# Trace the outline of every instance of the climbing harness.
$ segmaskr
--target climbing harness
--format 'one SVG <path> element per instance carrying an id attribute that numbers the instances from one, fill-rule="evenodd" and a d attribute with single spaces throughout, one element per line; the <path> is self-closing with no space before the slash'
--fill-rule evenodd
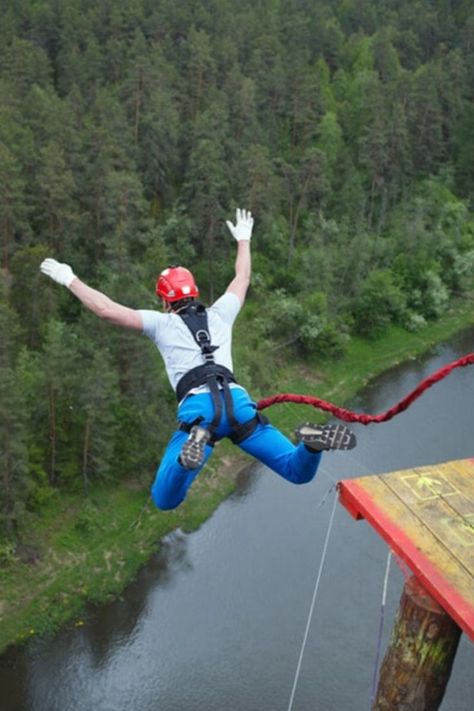
<path id="1" fill-rule="evenodd" d="M 385 412 L 375 415 L 353 412 L 316 397 L 287 393 L 278 394 L 260 400 L 256 405 L 259 411 L 277 403 L 294 403 L 310 405 L 316 408 L 329 412 L 339 419 L 349 422 L 357 422 L 365 425 L 373 423 L 385 422 L 406 409 L 424 392 L 433 385 L 446 377 L 456 368 L 474 364 L 474 353 L 470 353 L 449 364 L 442 367 L 426 378 L 412 391 L 400 401 Z"/>
<path id="2" fill-rule="evenodd" d="M 247 422 L 239 423 L 235 416 L 229 383 L 236 383 L 233 373 L 227 368 L 215 362 L 214 353 L 219 347 L 211 344 L 206 307 L 198 301 L 193 301 L 184 309 L 177 313 L 189 329 L 200 348 L 204 363 L 188 371 L 178 382 L 176 392 L 178 401 L 182 400 L 191 390 L 202 385 L 208 385 L 211 394 L 214 411 L 212 422 L 206 427 L 210 435 L 207 443 L 213 446 L 218 439 L 217 430 L 221 420 L 223 409 L 221 394 L 222 389 L 225 408 L 231 428 L 231 433 L 229 437 L 234 444 L 238 444 L 246 439 L 255 429 L 259 422 L 266 422 L 266 418 L 258 413 Z M 199 426 L 203 419 L 202 416 L 191 423 L 180 422 L 179 429 L 191 433 L 194 427 Z"/>

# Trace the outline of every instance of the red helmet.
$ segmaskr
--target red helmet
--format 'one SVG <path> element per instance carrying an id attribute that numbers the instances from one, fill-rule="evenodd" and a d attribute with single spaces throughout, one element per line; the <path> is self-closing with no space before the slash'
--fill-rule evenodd
<path id="1" fill-rule="evenodd" d="M 156 295 L 164 299 L 169 302 L 177 301 L 184 298 L 199 297 L 199 291 L 193 277 L 192 273 L 184 267 L 178 266 L 170 266 L 160 273 L 156 285 Z"/>

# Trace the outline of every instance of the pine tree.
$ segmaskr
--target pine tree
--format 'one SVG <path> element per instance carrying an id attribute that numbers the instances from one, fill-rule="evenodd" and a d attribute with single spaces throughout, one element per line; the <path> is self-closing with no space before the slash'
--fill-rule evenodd
<path id="1" fill-rule="evenodd" d="M 208 111 L 204 112 L 196 119 L 192 139 L 193 145 L 190 153 L 184 186 L 192 222 L 191 239 L 198 255 L 204 255 L 206 262 L 204 280 L 209 288 L 209 297 L 212 301 L 215 297 L 216 273 L 223 247 L 222 240 L 217 240 L 219 221 L 224 213 L 224 207 L 228 201 L 228 169 L 224 152 L 224 138 L 227 134 L 228 118 L 221 102 L 216 102 Z"/>
<path id="2" fill-rule="evenodd" d="M 44 224 L 40 222 L 43 233 L 59 259 L 64 258 L 67 252 L 66 242 L 70 237 L 74 224 L 79 219 L 76 211 L 74 195 L 76 187 L 74 177 L 66 162 L 64 150 L 53 140 L 40 151 L 40 168 L 37 175 L 39 190 L 40 202 L 38 206 L 38 212 L 44 219 Z"/>
<path id="3" fill-rule="evenodd" d="M 26 442 L 27 419 L 23 400 L 18 385 L 15 372 L 15 364 L 20 334 L 19 325 L 15 314 L 2 298 L 0 302 L 0 328 L 2 335 L 0 342 L 0 475 L 1 482 L 0 491 L 0 526 L 6 536 L 13 536 L 18 525 L 28 496 L 28 460 Z"/>
<path id="4" fill-rule="evenodd" d="M 158 47 L 149 47 L 142 32 L 137 32 L 132 46 L 129 52 L 126 75 L 121 85 L 120 96 L 126 107 L 135 145 L 138 167 L 143 174 L 148 193 L 158 200 L 170 193 L 169 184 L 174 178 L 175 171 L 179 161 L 177 141 L 179 121 L 177 105 L 173 84 L 176 72 L 166 61 Z"/>
<path id="5" fill-rule="evenodd" d="M 81 355 L 84 365 L 84 376 L 81 383 L 80 392 L 78 403 L 82 411 L 81 422 L 83 426 L 82 445 L 82 461 L 81 466 L 84 491 L 88 493 L 90 477 L 106 479 L 114 474 L 114 453 L 117 430 L 118 383 L 117 376 L 109 353 L 103 349 L 94 351 L 93 344 L 90 340 Z"/>
<path id="6" fill-rule="evenodd" d="M 14 369 L 0 364 L 0 475 L 1 479 L 0 494 L 0 526 L 6 536 L 12 536 L 20 523 L 29 492 L 28 469 L 28 460 L 26 442 L 27 426 L 23 401 L 18 391 L 18 385 Z M 0 308 L 0 322 L 4 320 Z"/>
<path id="7" fill-rule="evenodd" d="M 197 114 L 205 108 L 205 99 L 208 89 L 213 83 L 216 69 L 212 51 L 212 43 L 209 34 L 205 31 L 192 26 L 188 33 L 187 44 L 187 48 L 188 56 L 187 61 L 189 109 L 189 115 L 192 121 L 196 118 Z"/>
<path id="8" fill-rule="evenodd" d="M 287 193 L 289 233 L 288 242 L 288 252 L 287 256 L 288 264 L 292 261 L 295 251 L 298 231 L 304 210 L 310 201 L 314 208 L 320 205 L 328 189 L 328 178 L 324 152 L 316 148 L 309 148 L 296 166 L 282 161 L 279 166 L 285 185 Z"/>
<path id="9" fill-rule="evenodd" d="M 51 82 L 51 67 L 47 56 L 45 52 L 33 42 L 17 37 L 13 37 L 11 42 L 5 50 L 1 69 L 3 77 L 14 86 L 16 95 L 23 98 L 35 84 L 44 87 Z"/>
<path id="10" fill-rule="evenodd" d="M 81 373 L 77 368 L 77 349 L 74 334 L 65 323 L 51 319 L 47 325 L 43 348 L 41 354 L 41 398 L 36 407 L 43 412 L 43 440 L 48 442 L 48 460 L 46 465 L 50 485 L 58 484 L 74 466 L 78 444 L 73 439 L 77 392 L 80 382 Z"/>
<path id="11" fill-rule="evenodd" d="M 443 119 L 439 96 L 439 77 L 437 68 L 432 65 L 424 65 L 415 72 L 411 79 L 411 86 L 406 110 L 412 150 L 414 167 L 417 173 L 429 174 L 437 169 L 445 155 L 445 149 L 442 129 Z"/>
<path id="12" fill-rule="evenodd" d="M 13 307 L 20 318 L 24 335 L 24 340 L 30 348 L 38 348 L 41 344 L 44 325 L 52 315 L 58 315 L 60 300 L 60 293 L 53 283 L 40 272 L 39 265 L 51 252 L 43 245 L 39 244 L 34 246 L 18 249 L 11 261 L 11 272 L 12 278 L 10 299 Z"/>
<path id="13" fill-rule="evenodd" d="M 25 222 L 28 212 L 25 196 L 25 184 L 19 164 L 7 146 L 0 142 L 0 231 L 2 242 L 2 266 L 5 270 L 9 270 L 11 257 L 16 247 L 17 239 L 25 228 Z"/>

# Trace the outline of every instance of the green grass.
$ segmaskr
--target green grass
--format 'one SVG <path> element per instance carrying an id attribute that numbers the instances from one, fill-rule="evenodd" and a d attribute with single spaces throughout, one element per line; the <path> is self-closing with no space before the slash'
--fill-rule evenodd
<path id="1" fill-rule="evenodd" d="M 410 333 L 398 327 L 392 326 L 381 338 L 370 341 L 356 338 L 352 339 L 347 352 L 342 359 L 330 362 L 308 361 L 303 367 L 301 363 L 288 370 L 282 370 L 273 390 L 269 395 L 279 392 L 289 392 L 309 394 L 341 406 L 356 395 L 369 381 L 391 367 L 421 355 L 436 345 L 449 340 L 449 338 L 474 324 L 474 305 L 471 301 L 460 304 L 438 321 L 428 325 L 422 332 Z M 300 419 L 308 418 L 318 421 L 324 421 L 328 416 L 308 406 L 282 404 L 273 406 L 269 412 L 273 423 L 282 428 L 290 430 L 296 425 L 295 414 Z"/>
<path id="2" fill-rule="evenodd" d="M 157 550 L 162 537 L 178 527 L 185 531 L 195 530 L 209 517 L 222 500 L 230 494 L 234 487 L 234 477 L 226 475 L 232 463 L 224 454 L 220 454 L 221 468 L 214 463 L 201 476 L 188 499 L 177 511 L 159 512 L 148 498 L 148 485 L 138 486 L 136 481 L 108 487 L 95 487 L 86 501 L 82 496 L 55 499 L 39 518 L 30 520 L 31 527 L 24 537 L 23 547 L 34 548 L 40 558 L 35 565 L 16 558 L 0 568 L 0 588 L 2 592 L 0 603 L 0 650 L 38 634 L 50 633 L 72 618 L 79 625 L 86 602 L 103 603 L 116 597 Z"/>
<path id="3" fill-rule="evenodd" d="M 216 454 L 195 483 L 187 500 L 176 512 L 159 512 L 147 498 L 151 473 L 145 482 L 133 481 L 93 488 L 87 500 L 82 495 L 54 496 L 40 516 L 31 516 L 23 533 L 23 547 L 34 549 L 38 556 L 37 563 L 29 563 L 13 557 L 0 568 L 0 651 L 10 645 L 53 630 L 67 621 L 80 625 L 86 601 L 102 603 L 117 596 L 158 549 L 160 539 L 176 527 L 188 532 L 199 527 L 234 489 L 236 472 L 249 461 L 227 441 L 216 446 Z M 283 360 L 279 368 L 272 365 L 273 389 L 262 396 L 283 392 L 307 393 L 343 405 L 372 378 L 392 366 L 427 351 L 431 347 L 474 323 L 474 310 L 471 303 L 465 303 L 419 333 L 412 334 L 394 327 L 380 339 L 370 342 L 354 339 L 345 357 L 340 361 L 329 363 L 308 360 L 303 362 Z M 309 407 L 277 405 L 267 411 L 273 423 L 289 433 L 301 418 L 324 419 L 325 415 Z"/>

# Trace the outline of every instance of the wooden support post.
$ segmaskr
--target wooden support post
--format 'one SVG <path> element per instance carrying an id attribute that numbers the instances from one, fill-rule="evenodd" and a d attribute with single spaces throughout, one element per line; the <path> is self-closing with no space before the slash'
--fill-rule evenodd
<path id="1" fill-rule="evenodd" d="M 460 628 L 452 619 L 424 589 L 415 577 L 411 577 L 405 584 L 390 643 L 381 666 L 378 688 L 372 711 L 436 711 L 441 704 L 449 678 L 461 633 Z"/>

